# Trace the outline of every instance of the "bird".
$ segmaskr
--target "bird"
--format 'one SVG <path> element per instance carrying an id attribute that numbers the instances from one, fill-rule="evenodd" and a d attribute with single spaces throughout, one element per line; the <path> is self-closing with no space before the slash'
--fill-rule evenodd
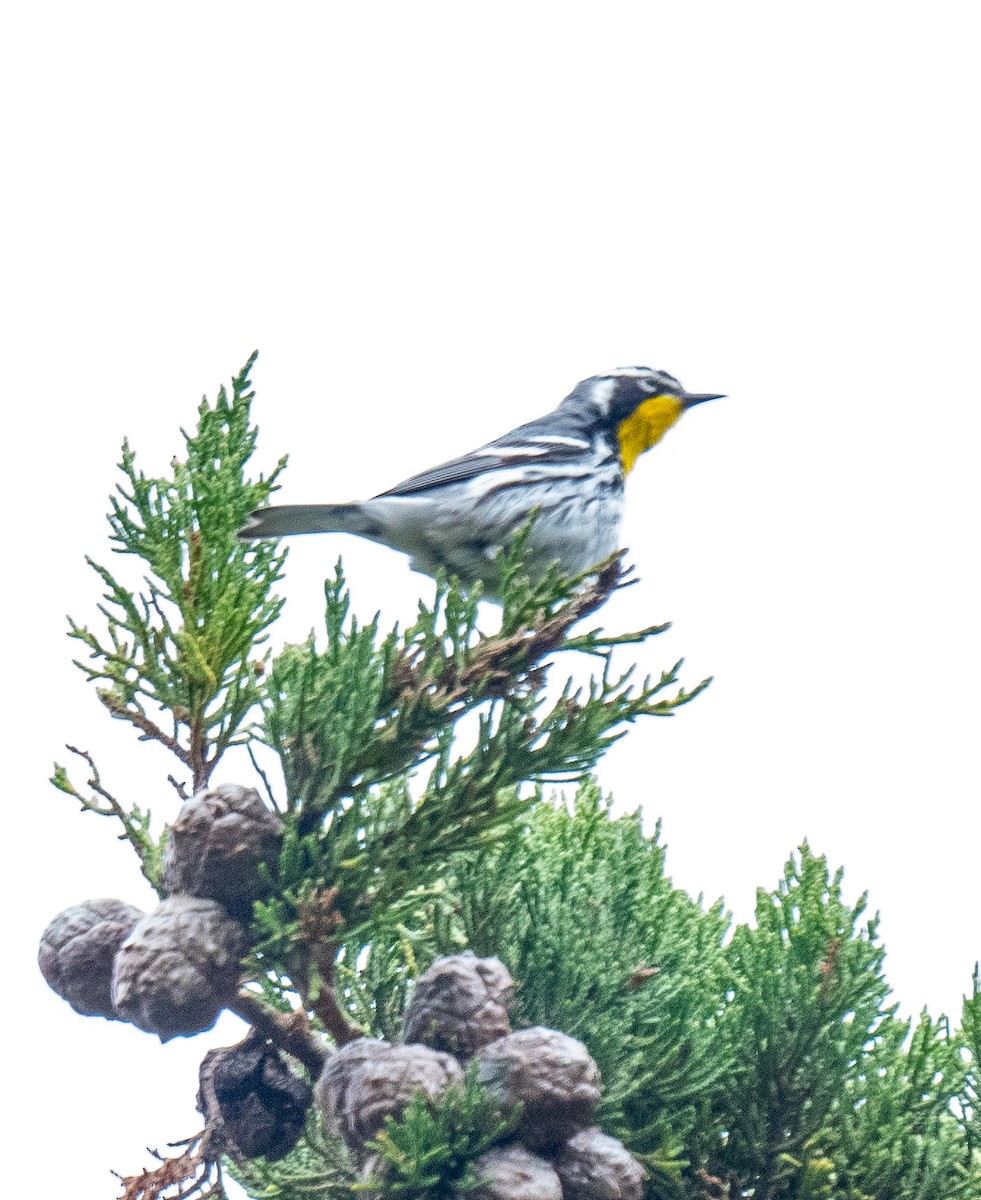
<path id="1" fill-rule="evenodd" d="M 275 539 L 296 534 L 345 532 L 378 542 L 409 555 L 412 569 L 434 576 L 441 569 L 470 584 L 480 582 L 486 598 L 500 600 L 499 550 L 529 521 L 524 566 L 533 579 L 554 565 L 569 579 L 582 575 L 617 551 L 627 476 L 643 453 L 652 448 L 691 406 L 723 397 L 715 393 L 690 393 L 668 372 L 634 365 L 583 379 L 553 410 L 468 453 L 426 470 L 367 500 L 335 504 L 275 505 L 254 510 L 239 532 L 240 539 Z"/>

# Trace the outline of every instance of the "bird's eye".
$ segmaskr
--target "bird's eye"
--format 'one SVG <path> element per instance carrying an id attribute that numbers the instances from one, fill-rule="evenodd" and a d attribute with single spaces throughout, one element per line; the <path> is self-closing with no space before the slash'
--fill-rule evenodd
<path id="1" fill-rule="evenodd" d="M 649 377 L 642 377 L 637 380 L 638 385 L 642 391 L 652 394 L 657 390 L 657 385 L 654 379 Z"/>

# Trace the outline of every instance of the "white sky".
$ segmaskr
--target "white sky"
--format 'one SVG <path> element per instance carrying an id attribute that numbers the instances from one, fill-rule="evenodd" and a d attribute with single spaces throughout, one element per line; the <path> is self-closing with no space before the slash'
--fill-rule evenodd
<path id="1" fill-rule="evenodd" d="M 868 3 L 367 4 L 19 5 L 0 32 L 5 217 L 2 271 L 9 568 L 4 603 L 10 900 L 16 957 L 8 1032 L 22 1049 L 16 1103 L 26 1120 L 14 1143 L 56 1153 L 76 1200 L 116 1196 L 108 1167 L 131 1171 L 148 1162 L 142 1149 L 195 1131 L 196 1064 L 206 1047 L 239 1037 L 232 1018 L 211 1036 L 164 1046 L 125 1026 L 77 1017 L 45 987 L 32 963 L 40 930 L 61 907 L 97 894 L 150 903 L 132 857 L 109 823 L 81 814 L 44 782 L 67 740 L 91 750 L 119 797 L 173 815 L 167 758 L 106 719 L 71 661 L 63 615 L 92 621 L 98 590 L 82 556 L 108 557 L 104 514 L 124 433 L 149 472 L 165 467 L 201 396 L 235 373 L 254 347 L 263 465 L 291 453 L 282 500 L 342 500 L 373 492 L 551 408 L 580 378 L 621 363 L 645 362 L 729 399 L 695 410 L 633 473 L 624 535 L 643 581 L 608 611 L 609 627 L 674 620 L 642 660 L 653 671 L 686 654 L 685 681 L 716 675 L 711 691 L 672 721 L 639 726 L 606 758 L 600 777 L 623 806 L 662 816 L 674 881 L 750 916 L 756 885 L 772 886 L 802 838 L 846 868 L 846 892 L 881 910 L 889 978 L 905 1010 L 957 1011 L 981 947 L 977 916 L 978 810 L 978 331 L 977 6 Z M 338 538 L 298 541 L 292 554 L 282 637 L 299 637 L 320 618 L 320 580 L 343 551 L 359 610 L 403 617 L 432 586 L 387 550 Z M 7 1189 L 41 1196 L 64 1190 L 28 1152 Z"/>

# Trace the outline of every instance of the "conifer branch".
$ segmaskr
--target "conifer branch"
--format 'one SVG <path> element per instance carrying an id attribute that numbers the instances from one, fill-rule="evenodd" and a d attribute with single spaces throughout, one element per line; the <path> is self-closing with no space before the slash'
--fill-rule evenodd
<path id="1" fill-rule="evenodd" d="M 83 810 L 103 816 L 115 817 L 123 826 L 122 840 L 128 841 L 139 857 L 143 876 L 157 892 L 161 894 L 160 848 L 150 833 L 151 812 L 144 812 L 135 804 L 129 811 L 103 786 L 99 771 L 91 754 L 67 744 L 66 750 L 85 760 L 90 772 L 89 786 L 95 794 L 89 798 L 79 792 L 71 782 L 65 768 L 56 762 L 50 781 L 57 789 L 77 799 Z"/>
<path id="2" fill-rule="evenodd" d="M 327 1051 L 311 1029 L 305 1014 L 301 1009 L 290 1014 L 280 1013 L 253 993 L 242 989 L 228 1007 L 257 1031 L 305 1066 L 316 1079 L 327 1058 Z"/>
<path id="3" fill-rule="evenodd" d="M 364 1035 L 364 1031 L 348 1019 L 339 1003 L 335 986 L 333 958 L 337 948 L 331 944 L 321 948 L 316 957 L 320 985 L 316 995 L 308 999 L 308 1006 L 320 1021 L 324 1028 L 338 1046 L 342 1046 Z"/>
<path id="4" fill-rule="evenodd" d="M 167 734 L 154 722 L 148 718 L 142 708 L 132 701 L 128 704 L 120 700 L 117 694 L 107 689 L 97 689 L 97 696 L 113 717 L 129 721 L 140 733 L 142 740 L 156 741 L 172 752 L 183 765 L 190 767 L 192 763 L 192 751 L 183 747 L 176 738 Z"/>
<path id="5" fill-rule="evenodd" d="M 278 897 L 256 911 L 267 936 L 262 951 L 281 956 L 285 932 L 297 924 L 308 886 L 333 890 L 334 906 L 349 932 L 381 912 L 394 912 L 410 893 L 427 885 L 450 855 L 497 836 L 531 803 L 527 782 L 581 777 L 627 724 L 643 716 L 665 716 L 692 699 L 708 682 L 665 698 L 664 691 L 677 684 L 680 665 L 634 685 L 631 668 L 619 674 L 612 667 L 615 646 L 644 635 L 618 635 L 605 644 L 596 630 L 583 641 L 569 632 L 630 580 L 619 553 L 573 582 L 551 575 L 533 585 L 520 568 L 523 545 L 520 538 L 505 556 L 502 625 L 498 633 L 481 634 L 476 623 L 478 593 L 441 583 L 433 606 L 421 605 L 414 625 L 382 636 L 377 617 L 364 627 L 350 616 L 350 602 L 340 567 L 326 586 L 327 645 L 321 650 L 312 635 L 304 645 L 287 647 L 271 666 L 264 705 L 263 737 L 280 756 L 286 783 L 290 829 L 278 871 Z M 604 662 L 601 674 L 582 689 L 568 684 L 557 700 L 546 702 L 547 674 L 559 655 L 588 646 Z M 477 717 L 476 746 L 454 758 L 454 729 L 471 713 Z M 434 763 L 421 795 L 412 795 L 407 782 L 428 762 Z"/>
<path id="6" fill-rule="evenodd" d="M 176 779 L 171 773 L 167 777 L 167 781 L 174 789 L 182 802 L 188 799 L 189 795 L 185 783 Z"/>
<path id="7" fill-rule="evenodd" d="M 222 386 L 214 406 L 202 399 L 195 432 L 183 433 L 187 457 L 173 460 L 170 475 L 150 478 L 137 469 L 135 452 L 124 440 L 120 465 L 124 480 L 111 498 L 109 520 L 114 552 L 139 558 L 144 568 L 143 589 L 135 592 L 100 563 L 87 559 L 105 589 L 99 611 L 106 624 L 104 634 L 69 619 L 69 635 L 87 647 L 88 660 L 75 662 L 90 681 L 100 683 L 98 697 L 114 718 L 129 722 L 143 739 L 158 741 L 190 771 L 192 791 L 205 787 L 227 748 L 247 739 L 245 720 L 258 701 L 263 659 L 258 652 L 283 604 L 271 591 L 281 574 L 285 553 L 270 543 L 243 544 L 236 535 L 248 512 L 267 501 L 286 462 L 282 459 L 269 477 L 251 481 L 244 474 L 255 447 L 257 431 L 250 423 L 250 373 L 255 354 L 233 381 L 231 397 Z M 166 714 L 172 730 L 148 712 L 148 707 Z"/>

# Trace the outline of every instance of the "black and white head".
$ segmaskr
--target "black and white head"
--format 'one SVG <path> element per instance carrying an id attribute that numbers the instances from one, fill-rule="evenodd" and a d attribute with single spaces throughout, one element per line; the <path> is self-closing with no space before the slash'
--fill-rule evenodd
<path id="1" fill-rule="evenodd" d="M 592 408 L 605 429 L 618 445 L 625 471 L 629 471 L 639 455 L 656 444 L 687 409 L 704 401 L 721 397 L 717 394 L 688 393 L 676 378 L 664 371 L 638 366 L 620 368 L 582 380 L 563 402 L 562 407 Z"/>

